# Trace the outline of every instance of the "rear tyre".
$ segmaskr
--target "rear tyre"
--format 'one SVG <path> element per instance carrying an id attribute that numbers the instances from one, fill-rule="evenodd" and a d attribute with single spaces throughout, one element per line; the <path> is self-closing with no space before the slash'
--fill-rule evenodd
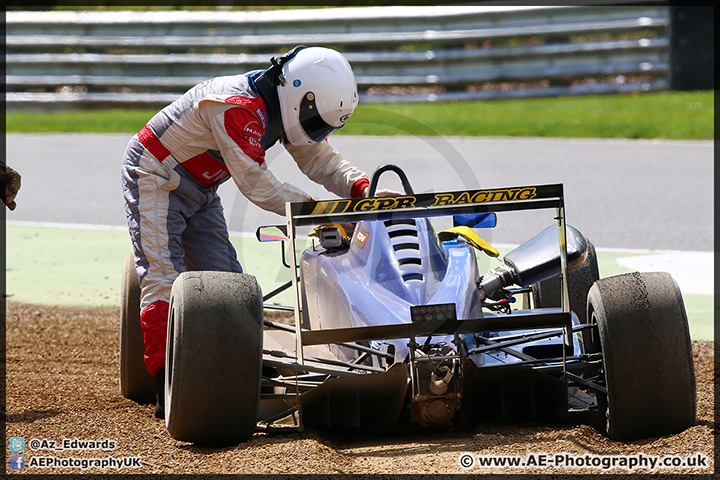
<path id="1" fill-rule="evenodd" d="M 175 281 L 172 288 L 166 359 L 165 402 L 166 427 L 174 439 L 205 445 L 223 446 L 237 444 L 253 436 L 257 424 L 262 366 L 262 294 L 255 277 L 240 273 L 203 271 L 182 273 Z"/>
<path id="2" fill-rule="evenodd" d="M 570 301 L 570 308 L 577 316 L 581 324 L 587 323 L 586 307 L 587 301 L 587 295 L 594 282 L 599 279 L 599 272 L 595 248 L 588 240 L 588 254 L 582 265 L 568 272 L 568 286 Z M 560 277 L 554 277 L 532 285 L 532 291 L 535 308 L 561 307 L 561 282 Z"/>
<path id="3" fill-rule="evenodd" d="M 603 356 L 603 366 L 600 377 L 606 382 L 607 394 L 598 393 L 598 404 L 604 433 L 613 440 L 628 440 L 660 436 L 679 432 L 695 424 L 696 414 L 696 389 L 688 322 L 681 293 L 674 279 L 667 272 L 641 273 L 637 272 L 603 279 L 595 283 L 588 295 L 587 314 L 595 329 Z"/>
<path id="4" fill-rule="evenodd" d="M 145 348 L 140 321 L 140 309 L 141 291 L 134 263 L 134 257 L 132 253 L 124 260 L 121 284 L 121 314 L 120 351 L 120 385 L 121 393 L 124 397 L 142 404 L 155 403 L 156 393 L 155 378 L 147 371 L 144 361 Z"/>

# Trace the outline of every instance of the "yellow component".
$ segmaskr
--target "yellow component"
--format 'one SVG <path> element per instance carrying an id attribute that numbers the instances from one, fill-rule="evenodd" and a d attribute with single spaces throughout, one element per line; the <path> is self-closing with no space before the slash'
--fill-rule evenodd
<path id="1" fill-rule="evenodd" d="M 346 238 L 348 236 L 344 228 L 341 224 L 326 224 L 322 225 L 315 226 L 312 232 L 307 235 L 310 236 L 319 236 L 318 232 L 325 229 L 334 228 L 338 228 L 342 238 Z"/>
<path id="2" fill-rule="evenodd" d="M 495 248 L 482 238 L 470 228 L 466 226 L 459 226 L 444 230 L 438 233 L 438 239 L 444 234 L 451 234 L 458 235 L 464 238 L 469 244 L 478 249 L 481 250 L 491 257 L 499 257 L 499 252 Z"/>

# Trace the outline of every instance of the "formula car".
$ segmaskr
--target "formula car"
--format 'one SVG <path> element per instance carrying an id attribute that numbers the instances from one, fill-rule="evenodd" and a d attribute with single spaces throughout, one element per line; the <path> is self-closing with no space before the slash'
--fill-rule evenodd
<path id="1" fill-rule="evenodd" d="M 282 241 L 282 260 L 290 272 L 288 283 L 264 296 L 254 276 L 227 272 L 184 272 L 173 284 L 168 327 L 165 388 L 166 427 L 173 439 L 207 445 L 232 445 L 248 439 L 258 430 L 318 427 L 378 431 L 402 425 L 424 428 L 473 428 L 486 420 L 566 418 L 575 414 L 596 415 L 603 434 L 620 441 L 680 432 L 696 423 L 695 381 L 687 318 L 679 288 L 669 273 L 632 273 L 599 279 L 595 248 L 581 232 L 566 223 L 562 184 L 415 194 L 403 170 L 386 164 L 372 175 L 369 197 L 287 204 L 287 225 L 259 227 L 259 241 Z M 123 276 L 120 363 L 121 394 L 139 402 L 154 402 L 154 381 L 144 369 L 139 321 L 139 288 L 131 257 L 127 257 Z M 501 212 L 538 209 L 555 211 L 551 225 L 503 256 L 477 233 L 495 225 Z M 388 171 L 398 175 L 406 193 L 402 196 L 374 198 L 380 176 Z M 264 308 L 294 312 L 294 326 L 263 319 Z M 300 228 L 312 228 L 313 246 L 298 254 L 295 241 Z M 268 300 L 288 287 L 293 292 L 294 306 L 269 305 Z M 481 275 L 478 255 L 488 255 L 498 265 Z M 436 233 L 433 223 L 444 216 L 453 226 Z"/>

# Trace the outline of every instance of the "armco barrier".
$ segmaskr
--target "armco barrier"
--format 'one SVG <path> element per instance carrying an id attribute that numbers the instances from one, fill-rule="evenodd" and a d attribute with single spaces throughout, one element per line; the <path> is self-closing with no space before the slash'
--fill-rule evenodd
<path id="1" fill-rule="evenodd" d="M 405 7 L 364 7 L 267 11 L 31 12 L 6 12 L 6 99 L 8 108 L 122 106 L 161 107 L 198 82 L 213 76 L 233 74 L 269 66 L 269 58 L 298 44 L 330 46 L 342 50 L 354 68 L 362 101 L 431 101 L 666 90 L 669 84 L 669 6 L 640 5 L 636 6 L 549 7 L 509 6 Z"/>

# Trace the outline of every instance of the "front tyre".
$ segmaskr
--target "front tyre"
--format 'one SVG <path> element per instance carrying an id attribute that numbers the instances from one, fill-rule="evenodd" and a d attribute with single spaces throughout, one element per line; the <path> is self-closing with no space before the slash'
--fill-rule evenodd
<path id="1" fill-rule="evenodd" d="M 598 393 L 598 404 L 605 434 L 613 440 L 628 440 L 660 436 L 679 432 L 696 424 L 696 388 L 689 330 L 683 300 L 676 282 L 667 272 L 641 273 L 636 272 L 602 279 L 595 283 L 588 294 L 587 312 L 590 322 L 598 327 L 596 331 L 603 356 L 603 370 L 607 394 Z"/>
<path id="2" fill-rule="evenodd" d="M 124 397 L 142 404 L 154 403 L 156 398 L 156 387 L 154 377 L 147 371 L 144 360 L 145 347 L 141 327 L 140 315 L 141 291 L 138 278 L 134 263 L 134 255 L 130 254 L 125 260 L 123 266 L 121 286 L 121 320 L 120 343 L 120 385 L 121 393 Z"/>
<path id="3" fill-rule="evenodd" d="M 165 411 L 166 425 L 171 436 L 178 440 L 207 445 L 222 446 L 237 444 L 252 437 L 256 427 L 259 403 L 262 363 L 262 293 L 254 276 L 239 273 L 202 271 L 182 273 L 174 282 L 171 297 L 166 359 L 165 398 Z"/>

